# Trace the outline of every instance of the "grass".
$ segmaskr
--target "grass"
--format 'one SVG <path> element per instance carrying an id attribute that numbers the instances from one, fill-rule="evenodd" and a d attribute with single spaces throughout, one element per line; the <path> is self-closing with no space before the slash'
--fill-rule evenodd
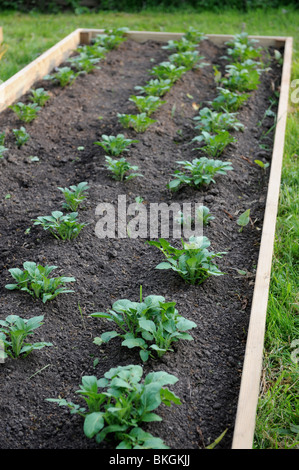
<path id="1" fill-rule="evenodd" d="M 299 178 L 298 156 L 299 152 L 299 105 L 291 101 L 288 115 L 279 207 L 276 229 L 276 235 L 272 268 L 268 308 L 262 383 L 257 413 L 256 428 L 253 447 L 257 449 L 285 449 L 298 448 L 299 444 L 299 373 L 299 344 L 295 345 L 294 341 L 299 340 L 298 268 L 299 252 L 298 246 L 299 216 L 298 182 Z M 3 26 L 5 44 L 8 49 L 0 63 L 0 79 L 7 79 L 50 47 L 78 27 L 99 28 L 125 26 L 135 30 L 170 31 L 184 31 L 190 26 L 196 27 L 205 33 L 232 34 L 239 33 L 243 26 L 249 34 L 266 35 L 293 36 L 294 40 L 292 71 L 292 80 L 299 79 L 299 12 L 288 7 L 280 10 L 257 10 L 246 13 L 234 11 L 226 11 L 220 14 L 208 12 L 200 13 L 182 10 L 174 13 L 146 11 L 136 14 L 108 12 L 79 15 L 72 14 L 42 15 L 36 13 L 26 14 L 15 12 L 0 12 L 0 25 Z"/>

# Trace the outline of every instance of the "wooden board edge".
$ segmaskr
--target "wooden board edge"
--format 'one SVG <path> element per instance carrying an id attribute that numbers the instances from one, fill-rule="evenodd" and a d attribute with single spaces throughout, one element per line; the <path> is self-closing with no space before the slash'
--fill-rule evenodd
<path id="1" fill-rule="evenodd" d="M 75 30 L 42 54 L 36 59 L 22 69 L 6 81 L 0 85 L 0 112 L 6 108 L 29 90 L 35 82 L 41 79 L 57 66 L 64 61 L 77 46 L 80 41 L 80 30 Z"/>
<path id="2" fill-rule="evenodd" d="M 0 25 L 0 43 L 3 42 L 3 29 Z"/>
<path id="3" fill-rule="evenodd" d="M 277 212 L 278 208 L 285 135 L 289 96 L 291 71 L 292 49 L 293 38 L 288 37 L 285 42 L 285 46 L 280 95 L 277 117 L 277 123 L 275 133 L 271 167 L 261 241 L 249 325 L 241 381 L 233 438 L 232 449 L 252 449 L 254 436 L 263 360 L 264 340 L 272 261 L 274 246 Z"/>

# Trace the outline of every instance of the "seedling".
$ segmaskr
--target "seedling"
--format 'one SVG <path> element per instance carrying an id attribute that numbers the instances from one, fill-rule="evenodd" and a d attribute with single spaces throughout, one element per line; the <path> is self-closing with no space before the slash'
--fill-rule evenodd
<path id="1" fill-rule="evenodd" d="M 15 112 L 20 120 L 29 123 L 34 120 L 37 116 L 37 112 L 42 108 L 36 104 L 38 103 L 31 103 L 27 105 L 21 102 L 19 102 L 9 107 L 11 109 Z"/>
<path id="2" fill-rule="evenodd" d="M 64 66 L 66 67 L 57 68 L 55 73 L 54 71 L 54 73 L 50 75 L 46 75 L 43 80 L 50 80 L 59 83 L 61 87 L 69 86 L 73 83 L 80 73 L 81 72 L 74 72 L 70 67 Z"/>
<path id="3" fill-rule="evenodd" d="M 186 70 L 190 70 L 196 66 L 199 67 L 199 66 L 198 62 L 204 58 L 204 56 L 199 56 L 199 52 L 197 51 L 187 51 L 185 52 L 178 52 L 169 56 L 169 61 L 178 67 L 183 66 Z"/>
<path id="4" fill-rule="evenodd" d="M 77 211 L 78 208 L 82 202 L 86 200 L 87 196 L 86 192 L 89 188 L 88 183 L 86 182 L 82 182 L 77 185 L 73 185 L 68 188 L 66 188 L 58 187 L 58 188 L 63 194 L 65 198 L 66 203 L 63 203 L 63 208 L 64 208 L 73 212 Z"/>
<path id="5" fill-rule="evenodd" d="M 12 131 L 15 137 L 17 146 L 20 147 L 26 143 L 29 140 L 30 136 L 27 132 L 25 128 L 26 127 L 21 126 L 20 129 L 13 129 L 13 131 Z"/>
<path id="6" fill-rule="evenodd" d="M 108 50 L 111 50 L 119 46 L 122 42 L 126 41 L 127 38 L 125 34 L 128 30 L 128 28 L 124 27 L 122 28 L 115 28 L 111 30 L 106 29 L 103 34 L 100 34 L 96 36 L 94 43 L 96 46 L 100 46 Z"/>
<path id="7" fill-rule="evenodd" d="M 195 216 L 196 220 L 201 224 L 199 225 L 205 226 L 209 225 L 210 222 L 216 218 L 210 214 L 210 212 L 209 208 L 203 205 L 199 207 L 198 207 L 196 211 Z"/>
<path id="8" fill-rule="evenodd" d="M 237 222 L 237 223 L 240 227 L 239 232 L 242 232 L 244 227 L 247 226 L 250 220 L 250 209 L 248 209 L 238 217 Z"/>
<path id="9" fill-rule="evenodd" d="M 221 87 L 217 87 L 218 92 L 218 96 L 211 102 L 212 107 L 216 110 L 221 110 L 229 112 L 234 112 L 239 110 L 243 104 L 247 101 L 249 97 L 249 93 L 241 93 L 237 91 L 232 91 Z"/>
<path id="10" fill-rule="evenodd" d="M 162 50 L 163 49 L 179 52 L 193 51 L 197 46 L 197 44 L 192 41 L 190 41 L 185 37 L 184 36 L 179 40 L 169 40 L 167 45 L 166 46 L 162 46 Z"/>
<path id="11" fill-rule="evenodd" d="M 189 242 L 184 242 L 182 239 L 182 248 L 178 249 L 172 246 L 167 240 L 160 238 L 159 241 L 147 241 L 149 245 L 157 247 L 164 254 L 166 261 L 161 263 L 156 266 L 156 269 L 167 270 L 171 269 L 177 273 L 188 283 L 194 285 L 198 285 L 204 282 L 209 276 L 219 276 L 223 274 L 212 260 L 217 257 L 221 258 L 224 252 L 219 253 L 209 252 L 210 240 L 206 237 L 195 237 L 193 236 L 189 238 Z"/>
<path id="12" fill-rule="evenodd" d="M 86 45 L 79 46 L 76 51 L 80 54 L 85 54 L 87 57 L 100 60 L 105 58 L 106 52 L 107 54 L 107 49 L 104 47 L 95 44 L 91 45 Z"/>
<path id="13" fill-rule="evenodd" d="M 237 120 L 236 113 L 220 112 L 214 111 L 207 107 L 200 109 L 199 115 L 193 118 L 196 123 L 195 129 L 198 129 L 213 133 L 218 132 L 223 130 L 227 130 L 244 131 L 244 125 Z"/>
<path id="14" fill-rule="evenodd" d="M 194 340 L 186 331 L 196 327 L 195 323 L 180 316 L 175 306 L 176 302 L 166 302 L 164 297 L 155 295 L 150 295 L 142 300 L 142 289 L 140 289 L 140 302 L 133 302 L 127 299 L 122 299 L 115 302 L 108 313 L 98 312 L 91 314 L 91 317 L 104 318 L 114 323 L 119 327 L 119 331 L 109 331 L 102 334 L 100 338 L 96 338 L 94 342 L 98 344 L 106 342 L 115 337 L 119 337 L 123 340 L 121 344 L 131 349 L 135 347 L 140 348 L 140 357 L 145 363 L 150 357 L 154 357 L 151 351 L 155 351 L 159 358 L 168 351 L 172 351 L 171 347 L 172 343 L 181 340 Z"/>
<path id="15" fill-rule="evenodd" d="M 151 79 L 146 85 L 142 86 L 135 86 L 135 90 L 139 91 L 142 95 L 143 94 L 160 97 L 165 95 L 170 89 L 172 86 L 172 81 L 168 79 Z"/>
<path id="16" fill-rule="evenodd" d="M 130 96 L 129 101 L 131 101 L 135 104 L 137 108 L 140 113 L 144 113 L 148 116 L 149 116 L 153 113 L 162 105 L 166 103 L 166 101 L 162 101 L 159 97 L 153 96 L 137 96 L 134 95 Z"/>
<path id="17" fill-rule="evenodd" d="M 125 180 L 127 181 L 135 177 L 142 176 L 144 176 L 138 173 L 133 173 L 127 174 L 128 172 L 133 171 L 135 171 L 134 172 L 138 170 L 138 166 L 134 165 L 132 165 L 123 157 L 117 160 L 118 159 L 113 159 L 109 156 L 105 156 L 106 164 L 108 170 L 112 173 L 112 177 L 117 180 L 121 181 Z"/>
<path id="18" fill-rule="evenodd" d="M 198 30 L 192 27 L 189 27 L 189 28 L 185 33 L 183 37 L 188 41 L 198 45 L 202 40 L 206 39 L 206 37 L 203 32 L 201 32 Z"/>
<path id="19" fill-rule="evenodd" d="M 96 65 L 99 61 L 99 59 L 97 58 L 93 58 L 86 54 L 86 53 L 82 52 L 80 55 L 73 57 L 69 58 L 68 61 L 77 71 L 80 71 L 85 73 L 89 73 L 94 70 L 96 69 L 100 69 L 100 67 Z"/>
<path id="20" fill-rule="evenodd" d="M 227 75 L 223 77 L 221 81 L 222 85 L 232 91 L 236 91 L 242 92 L 251 91 L 256 89 L 260 83 L 259 72 L 251 67 L 247 67 L 239 69 L 238 65 L 227 65 L 226 68 Z"/>
<path id="21" fill-rule="evenodd" d="M 1 133 L 0 134 L 0 146 L 4 146 L 5 144 L 5 140 L 6 136 L 5 132 Z"/>
<path id="22" fill-rule="evenodd" d="M 137 133 L 141 133 L 145 132 L 148 127 L 152 124 L 156 122 L 156 120 L 149 118 L 146 113 L 141 113 L 136 115 L 128 114 L 119 114 L 118 112 L 117 116 L 119 120 L 120 123 L 126 128 L 132 127 Z"/>
<path id="23" fill-rule="evenodd" d="M 0 158 L 3 158 L 4 156 L 4 152 L 8 150 L 5 146 L 1 145 L 0 146 Z"/>
<path id="24" fill-rule="evenodd" d="M 198 159 L 194 159 L 192 162 L 186 161 L 180 161 L 176 162 L 180 165 L 183 165 L 183 167 L 188 173 L 183 172 L 178 170 L 172 175 L 176 178 L 168 183 L 167 187 L 171 190 L 176 192 L 182 184 L 193 186 L 196 188 L 200 187 L 202 185 L 208 185 L 212 182 L 215 183 L 214 177 L 217 175 L 226 175 L 227 171 L 234 170 L 230 162 L 224 162 L 220 160 L 209 159 L 206 157 L 202 157 Z"/>
<path id="25" fill-rule="evenodd" d="M 96 142 L 93 143 L 100 146 L 105 150 L 105 152 L 109 154 L 107 155 L 114 156 L 118 156 L 122 153 L 124 152 L 128 152 L 128 146 L 134 143 L 138 143 L 139 141 L 138 140 L 128 139 L 122 134 L 118 134 L 117 136 L 107 135 L 102 135 L 102 141 Z"/>
<path id="26" fill-rule="evenodd" d="M 204 152 L 211 157 L 217 158 L 221 155 L 226 147 L 230 144 L 236 142 L 236 139 L 230 135 L 228 131 L 221 131 L 213 135 L 206 131 L 202 131 L 201 135 L 196 137 L 192 139 L 192 142 L 200 142 L 198 143 L 204 142 L 205 144 L 204 146 L 194 149 L 196 150 L 200 150 Z"/>
<path id="27" fill-rule="evenodd" d="M 52 300 L 62 293 L 70 293 L 75 291 L 67 289 L 63 286 L 67 283 L 76 281 L 75 277 L 68 277 L 62 276 L 54 278 L 48 278 L 49 274 L 58 266 L 43 266 L 35 264 L 37 263 L 26 261 L 23 265 L 24 271 L 18 268 L 12 268 L 8 270 L 17 283 L 13 284 L 7 284 L 5 287 L 10 290 L 20 290 L 28 293 L 35 298 L 41 298 L 43 303 L 45 303 L 49 300 Z"/>
<path id="28" fill-rule="evenodd" d="M 266 170 L 269 166 L 270 165 L 269 162 L 267 162 L 265 163 L 260 160 L 254 160 L 254 162 L 264 170 Z"/>
<path id="29" fill-rule="evenodd" d="M 83 376 L 81 388 L 76 392 L 86 401 L 87 409 L 61 398 L 55 399 L 48 397 L 47 401 L 56 403 L 60 406 L 67 406 L 72 414 L 76 413 L 84 418 L 84 434 L 89 438 L 95 437 L 97 444 L 103 441 L 112 434 L 115 439 L 120 442 L 116 449 L 142 448 L 143 444 L 147 448 L 167 448 L 160 439 L 145 434 L 139 426 L 145 423 L 163 420 L 160 416 L 153 412 L 162 403 L 169 407 L 171 403 L 181 404 L 180 399 L 164 385 L 174 385 L 178 380 L 175 376 L 163 371 L 150 372 L 141 383 L 143 368 L 139 365 L 130 365 L 114 367 L 107 372 L 99 380 L 94 376 Z"/>
<path id="30" fill-rule="evenodd" d="M 0 338 L 4 344 L 4 349 L 5 357 L 17 358 L 21 355 L 25 357 L 34 350 L 41 349 L 47 346 L 52 346 L 52 343 L 45 342 L 31 343 L 25 342 L 26 338 L 33 333 L 35 329 L 39 328 L 42 324 L 43 316 L 38 316 L 28 319 L 24 319 L 16 315 L 8 315 L 5 320 L 0 320 Z"/>
<path id="31" fill-rule="evenodd" d="M 72 240 L 76 238 L 84 227 L 88 225 L 87 223 L 79 223 L 78 218 L 78 212 L 73 212 L 65 215 L 59 211 L 53 211 L 51 216 L 40 216 L 36 219 L 33 219 L 34 225 L 41 225 L 44 229 L 49 231 L 55 238 L 60 239 L 64 241 L 68 240 Z"/>
<path id="32" fill-rule="evenodd" d="M 30 96 L 30 100 L 37 104 L 37 106 L 42 107 L 44 106 L 46 102 L 50 99 L 50 96 L 48 92 L 43 89 L 45 88 L 38 88 L 36 89 L 31 89 L 32 96 Z"/>
<path id="33" fill-rule="evenodd" d="M 186 68 L 182 66 L 178 67 L 170 62 L 168 61 L 164 61 L 150 70 L 150 74 L 155 76 L 159 78 L 160 79 L 169 79 L 173 85 L 186 71 Z"/>
<path id="34" fill-rule="evenodd" d="M 237 42 L 231 47 L 227 48 L 228 59 L 233 62 L 243 62 L 249 59 L 252 60 L 260 59 L 261 57 L 261 48 L 256 48 L 252 46 L 247 44 L 243 44 L 239 42 Z"/>

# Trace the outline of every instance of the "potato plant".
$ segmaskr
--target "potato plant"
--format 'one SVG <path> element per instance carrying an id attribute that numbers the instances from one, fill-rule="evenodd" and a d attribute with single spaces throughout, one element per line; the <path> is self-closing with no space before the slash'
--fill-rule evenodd
<path id="1" fill-rule="evenodd" d="M 211 135 L 208 131 L 202 131 L 200 135 L 192 139 L 192 142 L 204 143 L 206 145 L 199 147 L 195 148 L 195 150 L 200 150 L 205 153 L 209 156 L 214 158 L 218 158 L 223 152 L 228 145 L 236 142 L 236 138 L 230 135 L 229 131 L 223 130 Z"/>
<path id="2" fill-rule="evenodd" d="M 100 69 L 101 68 L 97 65 L 100 59 L 96 57 L 91 57 L 87 54 L 83 52 L 82 53 L 76 56 L 69 58 L 67 61 L 71 66 L 75 68 L 78 72 L 89 73 L 96 69 Z"/>
<path id="3" fill-rule="evenodd" d="M 194 117 L 193 119 L 196 123 L 195 129 L 203 130 L 211 133 L 218 132 L 223 130 L 227 130 L 244 131 L 244 125 L 238 121 L 236 113 L 232 113 L 221 111 L 220 112 L 214 111 L 207 107 L 203 107 L 199 112 L 199 115 Z"/>
<path id="4" fill-rule="evenodd" d="M 121 28 L 105 29 L 103 34 L 98 34 L 94 40 L 94 45 L 102 47 L 108 50 L 111 50 L 119 46 L 122 42 L 126 41 L 126 33 L 128 30 L 128 28 L 124 27 Z"/>
<path id="5" fill-rule="evenodd" d="M 66 67 L 61 67 L 56 69 L 56 71 L 51 74 L 44 77 L 44 80 L 49 80 L 54 82 L 58 82 L 61 87 L 71 86 L 77 77 L 79 76 L 80 72 L 76 72 L 72 70 L 72 68 L 65 66 Z"/>
<path id="6" fill-rule="evenodd" d="M 109 135 L 111 136 L 105 135 L 101 136 L 102 140 L 100 141 L 94 142 L 95 145 L 98 145 L 102 147 L 108 155 L 113 156 L 119 156 L 121 153 L 130 151 L 128 149 L 128 148 L 131 144 L 136 143 L 140 142 L 139 141 L 135 139 L 130 139 L 126 138 L 123 134 L 118 134 L 117 136 Z"/>
<path id="7" fill-rule="evenodd" d="M 34 103 L 38 105 L 36 106 L 42 107 L 44 106 L 46 102 L 50 99 L 50 95 L 49 94 L 45 89 L 41 87 L 42 88 L 33 89 L 29 90 L 31 91 L 31 96 L 28 98 Z"/>
<path id="8" fill-rule="evenodd" d="M 242 93 L 238 91 L 232 91 L 228 89 L 221 87 L 217 87 L 218 94 L 214 100 L 210 103 L 213 109 L 218 111 L 233 112 L 238 111 L 242 106 L 249 98 L 249 93 Z"/>
<path id="9" fill-rule="evenodd" d="M 186 72 L 186 68 L 182 66 L 177 66 L 169 61 L 165 61 L 158 64 L 160 65 L 154 66 L 151 71 L 150 69 L 150 74 L 157 77 L 159 79 L 169 79 L 173 85 L 177 80 L 179 80 L 180 79 L 182 75 Z"/>
<path id="10" fill-rule="evenodd" d="M 118 113 L 117 116 L 120 122 L 124 128 L 132 128 L 138 133 L 144 133 L 150 125 L 156 122 L 157 121 L 148 117 L 146 113 L 141 113 L 136 115 L 128 114 L 122 114 Z"/>
<path id="11" fill-rule="evenodd" d="M 81 203 L 85 201 L 87 197 L 87 192 L 89 188 L 88 183 L 86 182 L 81 182 L 77 185 L 72 185 L 68 188 L 66 188 L 58 187 L 58 188 L 63 194 L 65 198 L 65 202 L 63 204 L 63 208 L 70 211 L 75 212 L 77 211 Z"/>
<path id="12" fill-rule="evenodd" d="M 28 132 L 26 131 L 25 127 L 21 126 L 20 129 L 13 129 L 12 131 L 14 135 L 16 142 L 16 143 L 19 148 L 23 145 L 29 140 L 30 136 Z"/>
<path id="13" fill-rule="evenodd" d="M 194 43 L 194 42 L 187 39 L 184 35 L 181 39 L 177 40 L 169 40 L 166 46 L 162 46 L 162 49 L 179 52 L 193 51 L 197 47 L 197 43 Z"/>
<path id="14" fill-rule="evenodd" d="M 199 64 L 200 60 L 204 59 L 204 56 L 200 56 L 198 51 L 188 51 L 184 52 L 178 52 L 173 54 L 169 56 L 169 61 L 178 67 L 183 66 L 186 70 L 190 70 L 195 67 L 201 67 L 205 65 L 206 64 Z"/>
<path id="15" fill-rule="evenodd" d="M 47 346 L 51 346 L 54 344 L 47 342 L 30 343 L 25 341 L 29 335 L 33 334 L 34 330 L 38 328 L 42 325 L 43 315 L 34 317 L 27 319 L 22 318 L 17 315 L 8 315 L 5 320 L 0 320 L 0 340 L 2 340 L 4 344 L 4 357 L 18 358 L 20 356 L 26 357 L 29 354 L 34 350 L 38 350 Z"/>
<path id="16" fill-rule="evenodd" d="M 58 266 L 44 266 L 28 261 L 23 264 L 24 271 L 19 268 L 12 268 L 8 270 L 16 282 L 12 284 L 7 284 L 5 287 L 9 290 L 18 290 L 23 291 L 38 299 L 42 299 L 42 302 L 45 303 L 49 300 L 55 299 L 59 294 L 75 292 L 65 288 L 65 284 L 76 281 L 75 277 L 68 277 L 62 276 L 51 278 L 48 276 Z"/>
<path id="17" fill-rule="evenodd" d="M 192 336 L 187 333 L 187 331 L 197 326 L 195 323 L 181 316 L 177 311 L 175 302 L 166 302 L 164 297 L 155 295 L 150 295 L 142 299 L 142 290 L 140 290 L 140 302 L 134 302 L 127 299 L 122 299 L 115 302 L 109 312 L 96 312 L 90 317 L 103 318 L 115 323 L 119 328 L 118 332 L 114 330 L 103 333 L 100 338 L 95 338 L 94 342 L 97 344 L 105 343 L 116 337 L 120 337 L 122 341 L 121 345 L 130 348 L 136 347 L 140 349 L 140 357 L 145 362 L 151 357 L 155 357 L 154 352 L 159 358 L 168 351 L 174 351 L 171 347 L 172 343 L 182 340 L 193 340 Z"/>
<path id="18" fill-rule="evenodd" d="M 194 159 L 192 162 L 186 161 L 177 161 L 178 164 L 183 166 L 185 171 L 176 170 L 173 175 L 174 179 L 169 182 L 167 186 L 171 191 L 176 191 L 183 185 L 194 186 L 196 189 L 202 185 L 208 185 L 213 182 L 215 183 L 214 177 L 217 175 L 226 175 L 228 171 L 233 170 L 233 168 L 230 162 L 224 162 L 220 160 L 210 159 L 206 157 L 202 157 L 198 159 Z"/>
<path id="19" fill-rule="evenodd" d="M 121 181 L 127 180 L 126 181 L 139 176 L 143 176 L 143 175 L 139 173 L 135 173 L 138 169 L 138 166 L 134 165 L 132 165 L 123 157 L 119 159 L 113 159 L 109 156 L 105 156 L 106 164 L 107 168 L 112 174 L 112 178 Z M 130 173 L 132 170 L 134 173 Z"/>
<path id="20" fill-rule="evenodd" d="M 63 241 L 75 239 L 86 225 L 89 225 L 86 223 L 79 223 L 78 218 L 78 212 L 72 212 L 65 215 L 60 211 L 53 211 L 50 216 L 40 216 L 36 218 L 38 219 L 33 219 L 34 225 L 38 226 L 38 225 L 42 226 L 44 230 L 48 231 L 57 239 L 62 239 Z"/>
<path id="21" fill-rule="evenodd" d="M 21 102 L 20 102 L 8 107 L 11 109 L 15 112 L 19 119 L 24 122 L 29 123 L 34 120 L 37 116 L 38 111 L 42 108 L 36 103 L 31 103 L 27 104 L 27 105 Z"/>
<path id="22" fill-rule="evenodd" d="M 182 248 L 173 247 L 167 240 L 161 238 L 157 241 L 146 241 L 149 245 L 157 247 L 164 255 L 166 260 L 156 266 L 156 269 L 165 270 L 172 270 L 179 274 L 184 280 L 186 282 L 193 285 L 198 285 L 204 282 L 209 276 L 217 276 L 224 275 L 213 261 L 216 257 L 221 258 L 225 252 L 214 253 L 208 250 L 210 243 L 209 239 L 204 236 L 197 237 L 191 236 L 188 242 L 182 241 Z"/>
<path id="23" fill-rule="evenodd" d="M 172 404 L 181 405 L 180 399 L 165 386 L 174 384 L 179 380 L 175 376 L 163 371 L 151 372 L 142 381 L 143 369 L 140 365 L 128 365 L 112 368 L 99 379 L 95 376 L 83 376 L 81 385 L 77 393 L 85 401 L 87 408 L 61 398 L 49 398 L 45 400 L 70 408 L 71 414 L 78 414 L 84 418 L 83 431 L 88 438 L 95 438 L 96 442 L 100 443 L 111 436 L 118 442 L 117 449 L 168 448 L 161 440 L 142 430 L 142 424 L 162 420 L 160 416 L 154 412 L 162 403 L 168 407 Z"/>
<path id="24" fill-rule="evenodd" d="M 167 102 L 164 100 L 162 100 L 158 97 L 149 95 L 147 96 L 139 96 L 131 95 L 129 99 L 129 101 L 133 102 L 136 106 L 138 110 L 140 113 L 144 113 L 148 116 L 149 116 L 157 110 L 161 106 Z"/>
<path id="25" fill-rule="evenodd" d="M 135 86 L 135 90 L 140 92 L 138 93 L 142 94 L 146 94 L 145 95 L 162 97 L 163 96 L 171 89 L 172 85 L 172 81 L 169 79 L 151 79 L 143 86 Z"/>

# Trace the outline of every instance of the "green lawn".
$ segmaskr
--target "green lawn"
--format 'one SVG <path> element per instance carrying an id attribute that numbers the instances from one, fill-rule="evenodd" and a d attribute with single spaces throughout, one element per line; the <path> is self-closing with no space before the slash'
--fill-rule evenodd
<path id="1" fill-rule="evenodd" d="M 254 447 L 258 449 L 271 448 L 299 448 L 299 381 L 296 348 L 294 341 L 299 339 L 298 300 L 298 263 L 299 203 L 298 194 L 299 168 L 298 164 L 299 146 L 299 105 L 290 100 L 281 186 L 280 202 L 277 222 L 275 247 L 273 260 L 265 342 L 265 354 L 262 387 L 258 408 Z M 21 14 L 17 12 L 0 12 L 0 24 L 4 30 L 4 40 L 8 49 L 0 64 L 0 79 L 5 80 L 61 39 L 78 27 L 97 28 L 126 26 L 133 30 L 172 31 L 183 31 L 192 26 L 206 33 L 231 34 L 239 33 L 244 25 L 248 34 L 284 36 L 293 36 L 294 42 L 292 80 L 299 79 L 299 11 L 287 8 L 276 10 L 258 10 L 247 13 L 227 12 L 220 14 L 207 12 L 201 13 L 179 11 L 175 13 L 145 12 L 136 14 L 104 12 L 96 14 L 75 15 L 71 14 L 48 15 L 32 14 Z"/>

